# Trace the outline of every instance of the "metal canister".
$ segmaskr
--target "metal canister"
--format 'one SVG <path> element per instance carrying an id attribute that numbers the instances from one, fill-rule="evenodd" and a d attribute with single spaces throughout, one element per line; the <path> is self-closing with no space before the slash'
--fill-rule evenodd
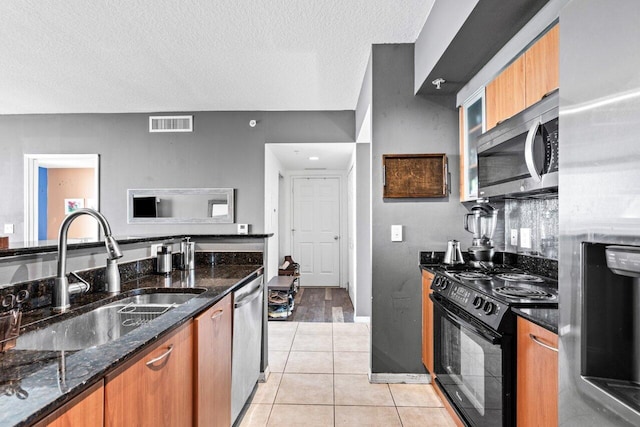
<path id="1" fill-rule="evenodd" d="M 190 241 L 188 237 L 181 242 L 181 269 L 186 270 L 193 270 L 195 267 L 195 243 Z"/>
<path id="2" fill-rule="evenodd" d="M 160 245 L 157 250 L 157 257 L 156 272 L 159 274 L 167 274 L 171 272 L 172 268 L 172 254 L 171 247 L 167 245 Z"/>

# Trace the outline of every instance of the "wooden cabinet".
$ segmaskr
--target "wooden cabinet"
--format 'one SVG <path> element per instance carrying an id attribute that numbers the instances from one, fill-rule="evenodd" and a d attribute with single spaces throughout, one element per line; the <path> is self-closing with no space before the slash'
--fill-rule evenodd
<path id="1" fill-rule="evenodd" d="M 433 327 L 433 304 L 429 297 L 431 293 L 431 284 L 435 275 L 422 269 L 422 360 L 423 364 L 432 376 L 434 375 L 434 355 L 433 336 L 434 332 Z"/>
<path id="2" fill-rule="evenodd" d="M 524 56 L 520 56 L 492 81 L 486 86 L 486 108 L 487 130 L 491 129 L 498 123 L 516 114 L 525 108 L 525 61 Z"/>
<path id="3" fill-rule="evenodd" d="M 528 427 L 557 426 L 558 420 L 558 339 L 557 335 L 525 319 L 518 317 L 517 322 L 517 385 L 516 395 L 517 403 L 516 414 L 518 427 Z"/>
<path id="4" fill-rule="evenodd" d="M 105 388 L 105 426 L 192 426 L 193 386 L 193 348 L 191 323 L 188 323 L 146 350 L 138 357 L 113 373 L 107 376 Z"/>
<path id="5" fill-rule="evenodd" d="M 194 332 L 196 357 L 194 361 L 194 425 L 198 426 L 227 427 L 231 426 L 231 394 L 232 310 L 232 296 L 229 294 L 194 320 Z"/>
<path id="6" fill-rule="evenodd" d="M 537 102 L 546 94 L 559 86 L 559 26 L 555 25 L 529 49 L 525 52 L 525 73 L 526 77 L 525 92 L 525 108 L 530 106 Z"/>
<path id="7" fill-rule="evenodd" d="M 56 427 L 79 426 L 87 426 L 98 427 L 103 426 L 104 404 L 104 387 L 102 379 L 100 381 L 60 408 L 55 411 L 44 419 L 34 425 L 34 427 Z"/>
<path id="8" fill-rule="evenodd" d="M 559 86 L 559 27 L 554 26 L 504 70 L 491 82 L 486 87 L 486 130 L 492 129 L 499 122 L 505 120 L 537 102 L 547 93 Z"/>

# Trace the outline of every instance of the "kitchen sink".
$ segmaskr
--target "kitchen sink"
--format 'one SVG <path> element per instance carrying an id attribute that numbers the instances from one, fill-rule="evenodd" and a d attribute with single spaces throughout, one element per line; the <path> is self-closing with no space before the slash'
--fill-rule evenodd
<path id="1" fill-rule="evenodd" d="M 130 296 L 97 308 L 72 318 L 64 320 L 25 334 L 18 337 L 15 348 L 17 350 L 68 351 L 80 350 L 101 345 L 120 338 L 140 326 L 195 297 L 199 293 L 166 293 L 156 292 Z"/>

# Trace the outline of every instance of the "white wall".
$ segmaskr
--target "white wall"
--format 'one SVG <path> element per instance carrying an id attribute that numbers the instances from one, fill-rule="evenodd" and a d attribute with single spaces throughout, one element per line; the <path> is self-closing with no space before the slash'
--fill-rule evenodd
<path id="1" fill-rule="evenodd" d="M 278 267 L 282 257 L 279 253 L 279 244 L 280 238 L 279 223 L 280 205 L 279 184 L 282 167 L 279 161 L 273 153 L 268 144 L 265 144 L 265 173 L 264 182 L 265 200 L 264 227 L 265 233 L 273 233 L 273 236 L 268 240 L 267 251 L 267 259 L 265 263 L 267 270 L 265 274 L 265 279 L 267 281 L 278 274 Z"/>

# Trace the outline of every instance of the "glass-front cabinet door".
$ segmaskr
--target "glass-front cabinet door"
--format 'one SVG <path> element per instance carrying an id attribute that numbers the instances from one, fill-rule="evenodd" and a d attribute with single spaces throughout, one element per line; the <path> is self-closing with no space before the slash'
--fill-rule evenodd
<path id="1" fill-rule="evenodd" d="M 485 130 L 485 97 L 484 86 L 462 104 L 459 109 L 460 119 L 460 193 L 461 201 L 465 201 L 477 199 L 478 195 L 477 147 L 477 141 L 479 137 Z"/>

